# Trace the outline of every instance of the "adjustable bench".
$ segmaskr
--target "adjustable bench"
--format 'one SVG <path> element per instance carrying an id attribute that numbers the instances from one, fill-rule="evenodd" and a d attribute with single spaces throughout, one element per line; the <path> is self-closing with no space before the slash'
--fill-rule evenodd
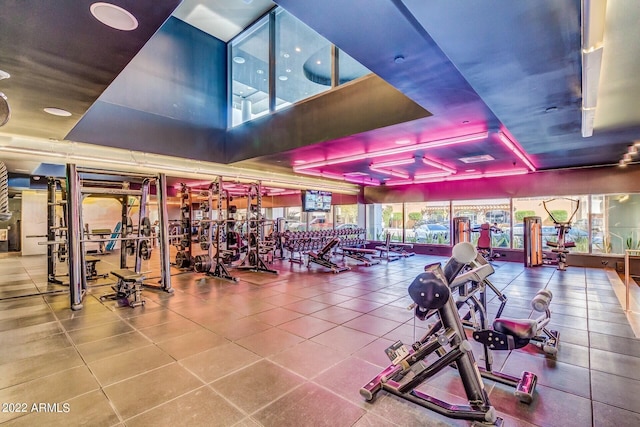
<path id="1" fill-rule="evenodd" d="M 340 239 L 336 237 L 328 241 L 328 242 L 319 252 L 311 251 L 308 254 L 308 262 L 307 266 L 309 267 L 312 262 L 320 265 L 330 269 L 335 273 L 341 273 L 339 272 L 350 270 L 350 268 L 346 266 L 340 266 L 331 261 L 331 253 L 332 249 L 340 243 Z"/>
<path id="2" fill-rule="evenodd" d="M 384 259 L 390 262 L 398 259 L 401 257 L 409 257 L 415 255 L 415 253 L 406 251 L 407 248 L 413 248 L 413 244 L 408 243 L 390 242 L 391 234 L 387 232 L 384 246 L 376 246 L 375 250 L 379 251 L 379 255 L 375 258 Z"/>
<path id="3" fill-rule="evenodd" d="M 145 279 L 144 275 L 125 269 L 120 269 L 111 272 L 118 280 L 117 284 L 111 287 L 115 293 L 103 295 L 100 299 L 102 300 L 107 299 L 122 300 L 126 299 L 129 306 L 134 307 L 145 304 L 145 300 L 141 296 L 142 291 L 143 281 Z M 133 302 L 129 299 L 132 294 L 133 296 Z"/>
<path id="4" fill-rule="evenodd" d="M 85 255 L 86 273 L 86 280 L 95 280 L 100 277 L 107 277 L 109 274 L 97 274 L 96 263 L 100 262 L 100 258 L 89 255 Z"/>
<path id="5" fill-rule="evenodd" d="M 380 264 L 380 260 L 373 260 L 367 257 L 367 255 L 375 255 L 377 251 L 375 249 L 371 249 L 352 247 L 341 247 L 342 255 L 353 259 L 362 262 L 360 265 L 369 266 L 373 265 Z"/>

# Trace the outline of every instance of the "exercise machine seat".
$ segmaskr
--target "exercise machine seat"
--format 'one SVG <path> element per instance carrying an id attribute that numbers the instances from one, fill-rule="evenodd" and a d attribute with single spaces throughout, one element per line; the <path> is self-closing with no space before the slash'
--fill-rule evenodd
<path id="1" fill-rule="evenodd" d="M 493 323 L 493 329 L 498 332 L 513 336 L 517 338 L 530 339 L 536 336 L 538 329 L 538 322 L 534 319 L 522 319 L 496 318 Z"/>
<path id="2" fill-rule="evenodd" d="M 480 226 L 480 233 L 479 238 L 476 246 L 480 249 L 491 249 L 491 229 L 489 223 L 485 223 Z"/>

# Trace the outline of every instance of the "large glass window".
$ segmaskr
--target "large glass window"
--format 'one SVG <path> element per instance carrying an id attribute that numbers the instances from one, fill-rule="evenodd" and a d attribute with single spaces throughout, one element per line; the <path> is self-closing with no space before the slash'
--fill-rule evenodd
<path id="1" fill-rule="evenodd" d="M 445 244 L 450 244 L 450 221 L 449 202 L 423 202 L 419 203 L 405 203 L 405 238 L 406 242 L 411 243 Z"/>
<path id="2" fill-rule="evenodd" d="M 391 241 L 402 242 L 403 236 L 403 229 L 402 206 L 401 202 L 393 204 L 373 204 L 367 205 L 366 214 L 367 222 L 366 226 L 367 232 L 367 240 L 385 241 L 387 233 L 390 233 Z"/>
<path id="3" fill-rule="evenodd" d="M 587 253 L 589 249 L 588 226 L 588 198 L 584 196 L 565 196 L 561 197 L 545 196 L 547 197 L 513 199 L 513 248 L 522 249 L 523 243 L 524 217 L 533 216 L 540 217 L 542 222 L 542 238 L 544 250 L 550 250 L 547 241 L 557 241 L 557 232 L 553 218 L 559 221 L 567 221 L 577 208 L 577 211 L 571 222 L 571 229 L 567 236 L 567 240 L 573 241 L 576 245 L 572 252 Z M 549 213 L 545 210 L 543 202 L 545 202 Z"/>
<path id="4" fill-rule="evenodd" d="M 280 109 L 296 102 L 327 90 L 331 88 L 332 67 L 331 62 L 331 44 L 325 39 L 283 9 L 279 9 L 275 14 L 276 32 L 275 57 L 276 70 L 274 78 L 276 83 L 276 109 Z"/>
<path id="5" fill-rule="evenodd" d="M 269 109 L 269 16 L 267 15 L 244 33 L 242 37 L 231 44 L 231 57 L 232 127 L 244 122 L 268 113 Z"/>
<path id="6" fill-rule="evenodd" d="M 338 68 L 339 80 L 338 84 L 343 84 L 356 79 L 363 76 L 371 73 L 368 69 L 354 59 L 346 53 L 344 51 L 340 50 L 338 54 L 338 62 L 339 66 Z"/>
<path id="7" fill-rule="evenodd" d="M 497 247 L 510 248 L 510 229 L 511 225 L 510 204 L 510 199 L 486 199 L 482 200 L 453 201 L 452 205 L 454 217 L 469 217 L 472 231 L 484 223 L 488 223 L 494 227 L 494 232 L 491 233 L 491 243 L 492 247 Z M 479 238 L 479 232 L 471 232 L 471 241 L 475 246 Z"/>
<path id="8" fill-rule="evenodd" d="M 351 205 L 337 205 L 333 207 L 335 214 L 335 220 L 334 224 L 336 229 L 347 228 L 364 228 L 364 223 L 358 216 L 358 204 L 353 204 Z"/>
<path id="9" fill-rule="evenodd" d="M 616 194 L 612 195 L 593 195 L 591 201 L 592 253 L 623 254 L 626 249 L 640 249 L 640 231 L 638 219 L 640 215 L 640 194 Z"/>

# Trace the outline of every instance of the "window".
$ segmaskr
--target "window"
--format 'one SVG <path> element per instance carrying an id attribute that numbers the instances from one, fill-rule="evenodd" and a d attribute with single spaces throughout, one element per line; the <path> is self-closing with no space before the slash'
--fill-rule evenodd
<path id="1" fill-rule="evenodd" d="M 335 214 L 335 229 L 348 228 L 365 228 L 360 224 L 364 224 L 364 221 L 358 217 L 358 207 L 357 203 L 352 205 L 337 205 L 333 207 Z"/>
<path id="2" fill-rule="evenodd" d="M 231 46 L 231 60 L 230 64 L 232 80 L 231 85 L 232 119 L 232 127 L 244 122 L 269 113 L 269 14 L 244 33 L 240 39 L 234 40 Z"/>
<path id="3" fill-rule="evenodd" d="M 338 85 L 343 84 L 356 79 L 363 76 L 371 73 L 367 68 L 362 65 L 346 53 L 340 49 L 338 58 L 339 68 L 338 67 L 339 80 Z"/>
<path id="4" fill-rule="evenodd" d="M 275 56 L 276 110 L 284 107 L 327 90 L 331 88 L 332 67 L 331 62 L 331 44 L 303 23 L 284 10 L 279 8 L 275 16 L 276 31 Z"/>
<path id="5" fill-rule="evenodd" d="M 406 242 L 411 243 L 445 244 L 450 244 L 450 223 L 449 202 L 424 202 L 420 203 L 409 203 L 405 204 L 405 238 Z"/>
<path id="6" fill-rule="evenodd" d="M 542 222 L 542 233 L 543 249 L 548 250 L 552 249 L 547 245 L 547 241 L 555 241 L 557 237 L 557 232 L 552 216 L 561 221 L 568 221 L 573 213 L 577 209 L 576 213 L 571 222 L 571 229 L 567 235 L 567 240 L 575 242 L 576 246 L 571 252 L 588 253 L 589 249 L 588 226 L 588 198 L 584 196 L 565 196 L 561 197 L 545 196 L 546 197 L 513 199 L 514 218 L 513 235 L 513 248 L 523 249 L 523 243 L 524 217 L 533 216 L 540 217 Z M 543 202 L 546 202 L 548 213 L 544 208 Z"/>
<path id="7" fill-rule="evenodd" d="M 591 201 L 592 252 L 604 254 L 624 254 L 625 249 L 640 249 L 640 230 L 638 220 L 640 216 L 640 194 L 615 194 L 611 195 L 592 195 Z"/>
<path id="8" fill-rule="evenodd" d="M 366 212 L 367 222 L 366 226 L 367 232 L 367 239 L 371 240 L 382 241 L 386 240 L 387 233 L 391 234 L 391 241 L 402 242 L 403 234 L 403 226 L 402 209 L 403 207 L 401 203 L 393 204 L 373 204 L 367 205 Z"/>
<path id="9" fill-rule="evenodd" d="M 510 248 L 510 229 L 511 225 L 510 204 L 510 199 L 486 199 L 482 200 L 453 201 L 452 205 L 454 217 L 465 217 L 469 218 L 472 230 L 487 222 L 496 227 L 500 232 L 491 232 L 491 247 L 497 247 Z M 470 241 L 476 246 L 480 235 L 479 232 L 472 232 L 470 236 Z"/>

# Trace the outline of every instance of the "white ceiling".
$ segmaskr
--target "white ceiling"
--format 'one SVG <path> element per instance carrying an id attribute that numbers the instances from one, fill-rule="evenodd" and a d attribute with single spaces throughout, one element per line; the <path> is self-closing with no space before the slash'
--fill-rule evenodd
<path id="1" fill-rule="evenodd" d="M 178 8 L 174 11 L 173 15 L 191 25 L 225 42 L 229 41 L 275 5 L 272 1 L 268 0 L 184 0 Z"/>

